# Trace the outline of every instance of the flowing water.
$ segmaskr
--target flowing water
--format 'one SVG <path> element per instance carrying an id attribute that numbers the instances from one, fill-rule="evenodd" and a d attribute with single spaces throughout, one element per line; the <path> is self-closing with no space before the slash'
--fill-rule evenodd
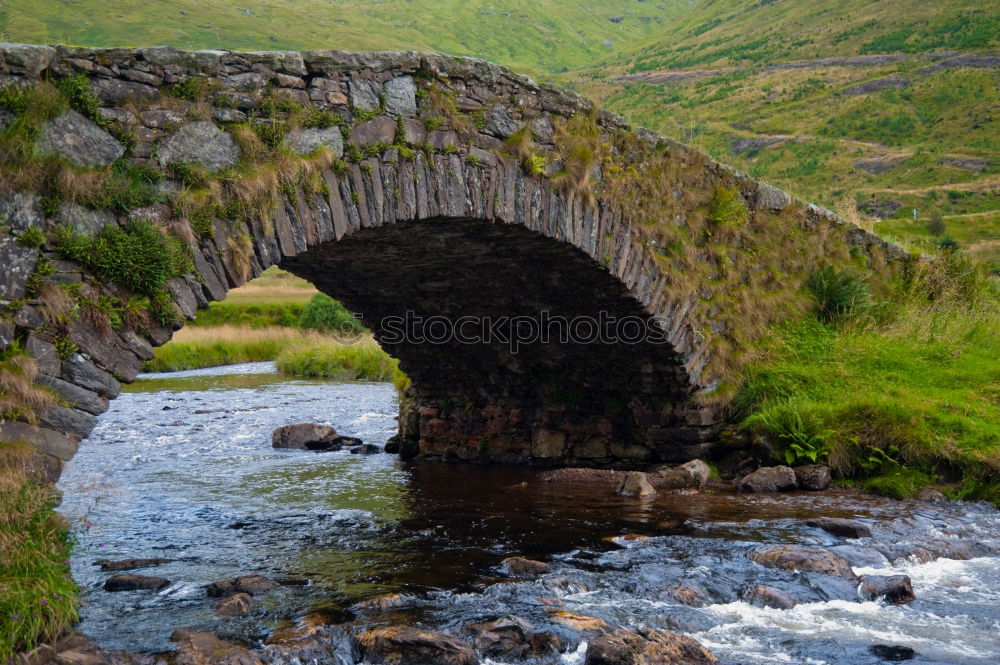
<path id="1" fill-rule="evenodd" d="M 620 498 L 604 485 L 546 482 L 540 471 L 520 468 L 402 462 L 395 456 L 272 450 L 269 435 L 275 427 L 300 422 L 326 422 L 342 433 L 381 445 L 395 432 L 396 399 L 391 385 L 288 380 L 266 362 L 142 378 L 117 399 L 62 476 L 63 512 L 75 524 L 79 543 L 72 561 L 74 578 L 83 586 L 82 630 L 105 648 L 144 651 L 168 650 L 173 629 L 197 627 L 259 647 L 270 632 L 312 611 L 355 621 L 417 623 L 460 634 L 466 624 L 516 614 L 561 638 L 567 650 L 556 662 L 582 663 L 588 636 L 554 623 L 554 608 L 599 618 L 612 626 L 665 628 L 691 634 L 727 664 L 796 663 L 850 665 L 885 662 L 869 649 L 874 645 L 908 646 L 916 651 L 914 663 L 981 664 L 1000 662 L 1000 513 L 985 505 L 897 502 L 844 491 L 819 494 L 743 495 L 721 492 L 661 494 L 649 500 Z M 858 574 L 909 574 L 918 600 L 902 606 L 860 601 L 854 583 L 826 575 L 763 568 L 746 558 L 753 548 L 782 542 L 832 547 L 849 559 Z M 216 618 L 201 587 L 217 579 L 256 572 L 283 582 L 244 618 Z M 134 572 L 167 577 L 172 583 L 161 591 L 106 593 L 96 560 L 161 556 L 171 563 Z M 873 537 L 851 541 L 803 525 L 803 520 L 821 516 L 858 518 L 872 528 Z M 504 577 L 498 562 L 511 554 L 547 560 L 553 570 L 534 581 Z M 758 585 L 774 586 L 799 600 L 791 611 L 755 607 L 740 600 L 746 590 Z M 402 592 L 406 606 L 383 617 L 343 611 L 366 597 Z M 709 604 L 696 608 L 676 601 L 669 592 L 683 583 L 698 588 Z M 349 662 L 349 649 L 331 643 L 330 662 Z M 293 663 L 272 650 L 272 661 Z"/>

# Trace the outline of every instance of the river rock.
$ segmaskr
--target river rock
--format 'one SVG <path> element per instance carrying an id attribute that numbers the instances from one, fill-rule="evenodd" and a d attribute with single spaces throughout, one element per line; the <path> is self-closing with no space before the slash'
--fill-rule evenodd
<path id="1" fill-rule="evenodd" d="M 276 582 L 260 575 L 248 575 L 216 581 L 206 586 L 206 592 L 209 597 L 222 597 L 237 593 L 244 593 L 253 596 L 262 594 L 281 586 Z"/>
<path id="2" fill-rule="evenodd" d="M 477 665 L 478 659 L 475 653 L 468 645 L 454 637 L 441 632 L 422 630 L 417 628 L 400 626 L 392 626 L 365 631 L 354 638 L 363 661 L 374 664 L 409 665 Z"/>
<path id="3" fill-rule="evenodd" d="M 375 444 L 363 444 L 359 445 L 356 445 L 349 450 L 351 454 L 369 455 L 381 453 L 381 448 Z M 343 439 L 348 439 L 352 437 L 340 437 Z M 360 439 L 353 439 L 356 441 L 360 443 Z"/>
<path id="4" fill-rule="evenodd" d="M 694 481 L 697 488 L 704 488 L 707 484 L 711 477 L 711 469 L 706 463 L 699 459 L 695 459 L 677 467 L 688 472 Z"/>
<path id="5" fill-rule="evenodd" d="M 745 597 L 746 602 L 755 606 L 768 607 L 776 609 L 791 609 L 795 607 L 797 603 L 791 596 L 773 587 L 765 586 L 757 586 L 750 590 Z"/>
<path id="6" fill-rule="evenodd" d="M 609 627 L 606 621 L 597 617 L 579 614 L 565 610 L 557 609 L 551 609 L 546 612 L 552 622 L 582 632 L 605 632 Z"/>
<path id="7" fill-rule="evenodd" d="M 164 558 L 147 558 L 145 559 L 137 558 L 135 559 L 128 559 L 115 561 L 109 560 L 99 560 L 94 562 L 94 565 L 99 565 L 101 570 L 106 572 L 111 571 L 124 571 L 139 568 L 152 567 L 168 563 L 172 560 Z"/>
<path id="8" fill-rule="evenodd" d="M 849 562 L 852 567 L 888 567 L 890 562 L 883 552 L 874 548 L 848 544 L 844 544 L 831 547 L 830 550 L 842 556 Z"/>
<path id="9" fill-rule="evenodd" d="M 821 518 L 819 519 L 810 519 L 805 522 L 808 526 L 821 529 L 833 535 L 849 538 L 856 538 L 871 537 L 871 531 L 868 526 L 855 520 L 839 518 Z"/>
<path id="10" fill-rule="evenodd" d="M 123 145 L 107 132 L 94 123 L 75 111 L 69 110 L 43 125 L 36 147 L 39 153 L 57 155 L 82 168 L 102 167 L 110 165 L 124 154 L 125 149 Z"/>
<path id="11" fill-rule="evenodd" d="M 840 576 L 852 580 L 856 578 L 848 561 L 839 555 L 824 549 L 798 545 L 779 545 L 752 551 L 749 556 L 751 560 L 766 567 L 793 570 L 816 572 Z"/>
<path id="12" fill-rule="evenodd" d="M 865 575 L 860 577 L 859 595 L 868 600 L 883 598 L 890 604 L 904 604 L 914 601 L 916 597 L 913 590 L 910 577 L 905 575 L 881 576 Z"/>
<path id="13" fill-rule="evenodd" d="M 649 628 L 641 628 L 634 631 L 620 629 L 593 639 L 588 645 L 584 665 L 708 665 L 718 663 L 718 659 L 694 639 L 680 634 Z"/>
<path id="14" fill-rule="evenodd" d="M 121 574 L 112 576 L 105 581 L 104 588 L 106 591 L 113 592 L 139 590 L 159 590 L 169 585 L 170 581 L 162 577 L 147 576 L 134 574 Z"/>
<path id="15" fill-rule="evenodd" d="M 246 616 L 252 608 L 254 602 L 250 594 L 239 592 L 213 602 L 211 606 L 219 616 L 235 617 Z"/>
<path id="16" fill-rule="evenodd" d="M 224 641 L 209 633 L 177 630 L 170 637 L 171 641 L 178 643 L 179 649 L 172 661 L 173 665 L 264 665 L 256 654 L 245 647 Z"/>
<path id="17" fill-rule="evenodd" d="M 901 662 L 915 658 L 917 654 L 913 648 L 896 645 L 879 645 L 870 645 L 869 652 L 873 655 L 883 660 L 891 662 Z"/>
<path id="18" fill-rule="evenodd" d="M 339 450 L 341 445 L 340 440 L 341 438 L 333 427 L 310 423 L 304 423 L 280 427 L 274 430 L 272 434 L 272 448 L 281 448 L 303 450 L 324 451 Z"/>
<path id="19" fill-rule="evenodd" d="M 708 591 L 700 585 L 690 584 L 683 584 L 662 594 L 663 598 L 693 607 L 702 607 L 712 603 Z"/>
<path id="20" fill-rule="evenodd" d="M 491 621 L 473 624 L 466 628 L 473 635 L 472 645 L 481 655 L 492 658 L 511 659 L 525 659 L 531 652 L 531 638 L 534 632 L 530 623 L 518 616 L 508 616 Z"/>
<path id="21" fill-rule="evenodd" d="M 198 121 L 184 126 L 161 143 L 157 149 L 157 158 L 161 166 L 165 167 L 175 163 L 189 163 L 198 164 L 212 170 L 219 170 L 235 166 L 239 163 L 240 151 L 232 136 L 218 128 L 214 123 L 207 121 Z"/>
<path id="22" fill-rule="evenodd" d="M 398 593 L 393 593 L 376 596 L 356 603 L 350 608 L 355 610 L 370 611 L 374 610 L 379 611 L 383 611 L 397 608 L 405 606 L 409 601 L 407 597 Z"/>
<path id="23" fill-rule="evenodd" d="M 617 488 L 616 492 L 619 496 L 630 497 L 640 497 L 651 496 L 657 494 L 656 490 L 652 486 L 644 473 L 638 472 L 628 472 Z"/>
<path id="24" fill-rule="evenodd" d="M 830 485 L 832 481 L 830 468 L 824 465 L 817 465 L 816 464 L 799 466 L 794 469 L 798 487 L 805 490 L 820 491 L 827 489 Z"/>
<path id="25" fill-rule="evenodd" d="M 781 465 L 772 467 L 762 467 L 739 480 L 738 487 L 742 492 L 770 492 L 785 491 L 795 489 L 797 483 L 795 472 L 791 467 Z"/>
<path id="26" fill-rule="evenodd" d="M 939 490 L 932 488 L 923 488 L 916 493 L 915 497 L 917 500 L 932 503 L 947 503 L 949 500 L 945 494 Z"/>
<path id="27" fill-rule="evenodd" d="M 501 561 L 501 565 L 510 575 L 526 577 L 541 575 L 550 572 L 550 566 L 546 563 L 515 556 L 506 558 Z"/>

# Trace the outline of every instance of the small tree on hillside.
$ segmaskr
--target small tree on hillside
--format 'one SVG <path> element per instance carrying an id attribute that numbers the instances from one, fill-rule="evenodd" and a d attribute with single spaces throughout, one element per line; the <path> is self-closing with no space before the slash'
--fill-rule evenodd
<path id="1" fill-rule="evenodd" d="M 931 215 L 926 224 L 927 231 L 934 236 L 941 236 L 945 233 L 946 225 L 940 212 L 936 211 L 931 214 Z"/>

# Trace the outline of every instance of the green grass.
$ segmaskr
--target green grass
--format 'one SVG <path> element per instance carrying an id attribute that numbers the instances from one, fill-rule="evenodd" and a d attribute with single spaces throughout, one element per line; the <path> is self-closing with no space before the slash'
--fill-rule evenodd
<path id="1" fill-rule="evenodd" d="M 240 300 L 232 301 L 228 300 L 211 304 L 207 309 L 199 310 L 195 321 L 188 324 L 197 327 L 216 327 L 224 325 L 241 326 L 253 328 L 262 328 L 274 326 L 297 327 L 305 307 L 303 303 L 297 300 L 285 301 L 281 300 L 275 301 L 249 302 Z"/>
<path id="2" fill-rule="evenodd" d="M 689 10 L 683 3 L 637 3 L 633 0 L 508 0 L 490 5 L 459 0 L 388 0 L 376 4 L 368 0 L 298 0 L 294 2 L 253 3 L 252 10 L 236 0 L 164 0 L 154 3 L 120 2 L 111 5 L 95 0 L 76 0 L 70 13 L 63 2 L 55 0 L 11 0 L 0 7 L 0 36 L 4 41 L 72 44 L 88 46 L 126 46 L 169 45 L 187 49 L 292 50 L 332 48 L 357 50 L 416 49 L 487 58 L 530 73 L 553 72 L 584 66 L 613 49 L 645 39 Z"/>
<path id="3" fill-rule="evenodd" d="M 775 328 L 765 353 L 751 369 L 735 403 L 736 411 L 744 413 L 743 426 L 762 437 L 777 459 L 797 461 L 807 456 L 827 461 L 845 477 L 861 482 L 865 488 L 898 497 L 911 496 L 916 490 L 937 480 L 963 483 L 966 497 L 991 498 L 1000 479 L 1000 337 L 1000 289 L 961 259 L 938 258 L 909 284 L 892 284 L 883 294 L 883 301 L 826 324 L 812 317 Z"/>
<path id="4" fill-rule="evenodd" d="M 71 579 L 69 570 L 70 538 L 66 525 L 54 510 L 56 503 L 55 494 L 51 487 L 39 485 L 27 474 L 30 447 L 4 442 L 0 447 L 0 662 L 10 663 L 18 653 L 57 636 L 77 620 L 76 585 Z"/>
<path id="5" fill-rule="evenodd" d="M 393 379 L 397 369 L 397 361 L 389 356 L 373 341 L 366 339 L 353 344 L 340 344 L 320 343 L 290 348 L 278 355 L 276 363 L 279 370 L 292 375 L 314 378 L 349 379 L 372 381 L 389 381 Z"/>

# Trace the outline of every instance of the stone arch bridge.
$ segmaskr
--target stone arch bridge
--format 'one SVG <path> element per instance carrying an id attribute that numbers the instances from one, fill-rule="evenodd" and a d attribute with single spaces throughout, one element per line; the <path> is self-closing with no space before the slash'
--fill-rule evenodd
<path id="1" fill-rule="evenodd" d="M 0 256 L 0 335 L 8 366 L 17 352 L 33 357 L 35 369 L 19 370 L 58 398 L 55 403 L 7 407 L 0 437 L 37 447 L 40 467 L 54 477 L 120 390 L 184 320 L 273 264 L 291 270 L 357 312 L 413 382 L 401 400 L 399 444 L 404 454 L 542 464 L 636 465 L 690 459 L 713 442 L 745 356 L 773 320 L 803 309 L 802 281 L 817 264 L 854 262 L 880 270 L 900 257 L 899 251 L 825 210 L 803 203 L 672 140 L 635 128 L 573 93 L 542 85 L 489 62 L 414 52 L 184 52 L 168 48 L 90 49 L 9 44 L 0 46 L 3 136 Z M 144 223 L 189 258 L 167 281 L 141 287 L 128 270 L 67 249 L 65 241 L 120 231 L 135 234 Z M 558 326 L 546 344 L 535 335 L 542 314 L 554 321 L 628 320 L 631 327 L 602 340 L 562 338 Z M 440 325 L 487 320 L 524 336 L 516 350 L 498 328 L 465 328 L 496 333 L 472 343 L 425 328 L 398 334 L 407 316 Z M 145 303 L 152 313 L 123 315 L 131 303 Z M 133 198 L 93 195 L 122 190 Z"/>

